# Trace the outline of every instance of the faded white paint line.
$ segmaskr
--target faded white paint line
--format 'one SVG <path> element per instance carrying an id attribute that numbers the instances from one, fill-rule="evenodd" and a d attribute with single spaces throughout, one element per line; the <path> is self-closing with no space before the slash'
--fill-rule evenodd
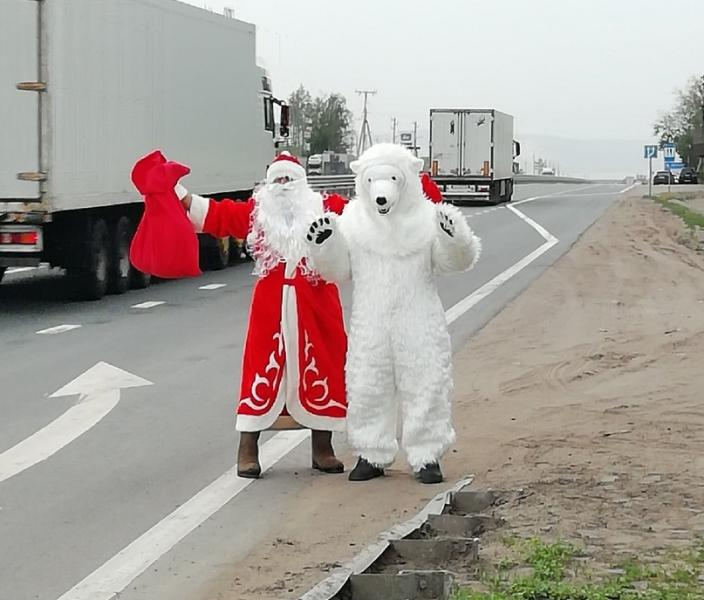
<path id="1" fill-rule="evenodd" d="M 132 306 L 131 308 L 140 309 L 149 309 L 165 304 L 165 302 L 163 301 L 147 301 Z"/>
<path id="2" fill-rule="evenodd" d="M 32 271 L 36 269 L 36 267 L 18 267 L 16 268 L 11 268 L 7 269 L 6 274 L 9 275 L 26 272 Z"/>
<path id="3" fill-rule="evenodd" d="M 600 184 L 591 184 L 573 189 L 564 190 L 550 194 L 540 195 L 513 202 L 512 202 L 511 206 L 519 206 L 519 205 L 535 201 L 541 199 L 547 199 L 551 198 L 555 196 L 563 196 L 577 192 L 589 189 L 599 185 Z"/>
<path id="4" fill-rule="evenodd" d="M 63 324 L 61 325 L 37 331 L 36 334 L 47 335 L 51 335 L 58 334 L 80 328 L 82 327 L 82 325 L 68 324 Z"/>
<path id="5" fill-rule="evenodd" d="M 505 207 L 515 214 L 539 233 L 546 241 L 541 246 L 513 265 L 502 272 L 446 311 L 446 321 L 449 326 L 482 300 L 491 294 L 502 285 L 513 277 L 558 243 L 560 241 L 540 225 L 512 206 Z"/>
<path id="6" fill-rule="evenodd" d="M 62 596 L 57 600 L 113 600 L 137 577 L 203 522 L 220 510 L 223 506 L 256 480 L 238 478 L 234 466 L 130 544 Z M 269 469 L 308 437 L 311 432 L 298 430 L 278 433 L 260 448 L 260 460 L 263 472 Z"/>
<path id="7" fill-rule="evenodd" d="M 227 284 L 219 283 L 212 283 L 214 284 L 209 284 L 201 286 L 197 289 L 202 290 L 214 290 L 226 287 Z"/>
<path id="8" fill-rule="evenodd" d="M 635 183 L 630 186 L 618 192 L 620 194 L 624 194 L 637 186 L 641 184 L 637 183 Z"/>
<path id="9" fill-rule="evenodd" d="M 51 398 L 80 395 L 79 401 L 56 419 L 26 439 L 0 454 L 0 482 L 5 480 L 47 459 L 90 429 L 107 415 L 120 402 L 120 389 L 152 385 L 152 383 L 123 370 L 103 362 L 100 362 L 50 396 Z"/>

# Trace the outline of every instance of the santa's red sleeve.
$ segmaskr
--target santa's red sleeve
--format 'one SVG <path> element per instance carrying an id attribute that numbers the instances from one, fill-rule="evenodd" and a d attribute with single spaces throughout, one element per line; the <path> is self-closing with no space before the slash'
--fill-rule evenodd
<path id="1" fill-rule="evenodd" d="M 333 212 L 337 214 L 342 214 L 343 211 L 348 202 L 349 201 L 340 195 L 336 194 L 330 194 L 325 197 L 323 201 L 324 205 L 324 210 L 327 212 Z"/>
<path id="2" fill-rule="evenodd" d="M 434 203 L 439 203 L 443 201 L 442 193 L 440 189 L 436 183 L 431 179 L 430 175 L 426 173 L 421 173 L 421 182 L 424 194 Z"/>
<path id="3" fill-rule="evenodd" d="M 251 215 L 255 201 L 251 199 L 245 202 L 229 200 L 216 201 L 192 194 L 189 217 L 194 226 L 196 231 L 206 233 L 219 238 L 228 236 L 240 239 L 246 238 L 250 228 Z"/>

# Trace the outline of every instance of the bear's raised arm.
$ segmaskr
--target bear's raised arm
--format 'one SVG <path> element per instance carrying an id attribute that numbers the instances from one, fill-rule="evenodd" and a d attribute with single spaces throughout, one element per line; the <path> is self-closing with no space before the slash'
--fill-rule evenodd
<path id="1" fill-rule="evenodd" d="M 312 223 L 306 236 L 310 249 L 309 256 L 313 267 L 325 281 L 340 283 L 350 279 L 351 273 L 349 250 L 346 239 L 337 226 L 337 215 L 331 214 Z"/>
<path id="2" fill-rule="evenodd" d="M 473 267 L 481 254 L 481 243 L 479 238 L 473 233 L 461 211 L 455 207 L 439 204 L 435 206 L 438 223 L 438 231 L 432 247 L 432 265 L 435 272 L 440 273 L 447 273 L 465 271 Z"/>
<path id="3" fill-rule="evenodd" d="M 224 237 L 229 236 L 239 239 L 245 239 L 250 229 L 251 214 L 254 206 L 254 199 L 243 202 L 228 200 L 217 201 L 192 194 L 188 215 L 197 232 L 207 233 L 215 237 Z"/>

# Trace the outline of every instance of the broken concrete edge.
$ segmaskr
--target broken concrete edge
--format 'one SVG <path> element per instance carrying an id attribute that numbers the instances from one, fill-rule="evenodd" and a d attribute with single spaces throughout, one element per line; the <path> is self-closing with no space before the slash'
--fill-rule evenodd
<path id="1" fill-rule="evenodd" d="M 469 475 L 445 491 L 439 493 L 416 515 L 407 521 L 395 526 L 379 535 L 376 542 L 372 543 L 355 556 L 353 560 L 336 571 L 298 599 L 301 600 L 330 600 L 340 591 L 351 576 L 360 574 L 367 570 L 383 553 L 389 546 L 391 541 L 404 538 L 423 525 L 429 516 L 442 514 L 446 506 L 452 502 L 452 496 L 471 484 L 474 479 L 474 475 Z"/>

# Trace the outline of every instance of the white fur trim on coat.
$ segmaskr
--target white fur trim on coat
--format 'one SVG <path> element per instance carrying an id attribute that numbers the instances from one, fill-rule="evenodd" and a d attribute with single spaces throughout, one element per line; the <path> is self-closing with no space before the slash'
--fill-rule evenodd
<path id="1" fill-rule="evenodd" d="M 191 197 L 191 204 L 188 213 L 189 218 L 194 226 L 196 232 L 202 233 L 209 208 L 209 200 L 198 195 L 192 194 Z"/>

